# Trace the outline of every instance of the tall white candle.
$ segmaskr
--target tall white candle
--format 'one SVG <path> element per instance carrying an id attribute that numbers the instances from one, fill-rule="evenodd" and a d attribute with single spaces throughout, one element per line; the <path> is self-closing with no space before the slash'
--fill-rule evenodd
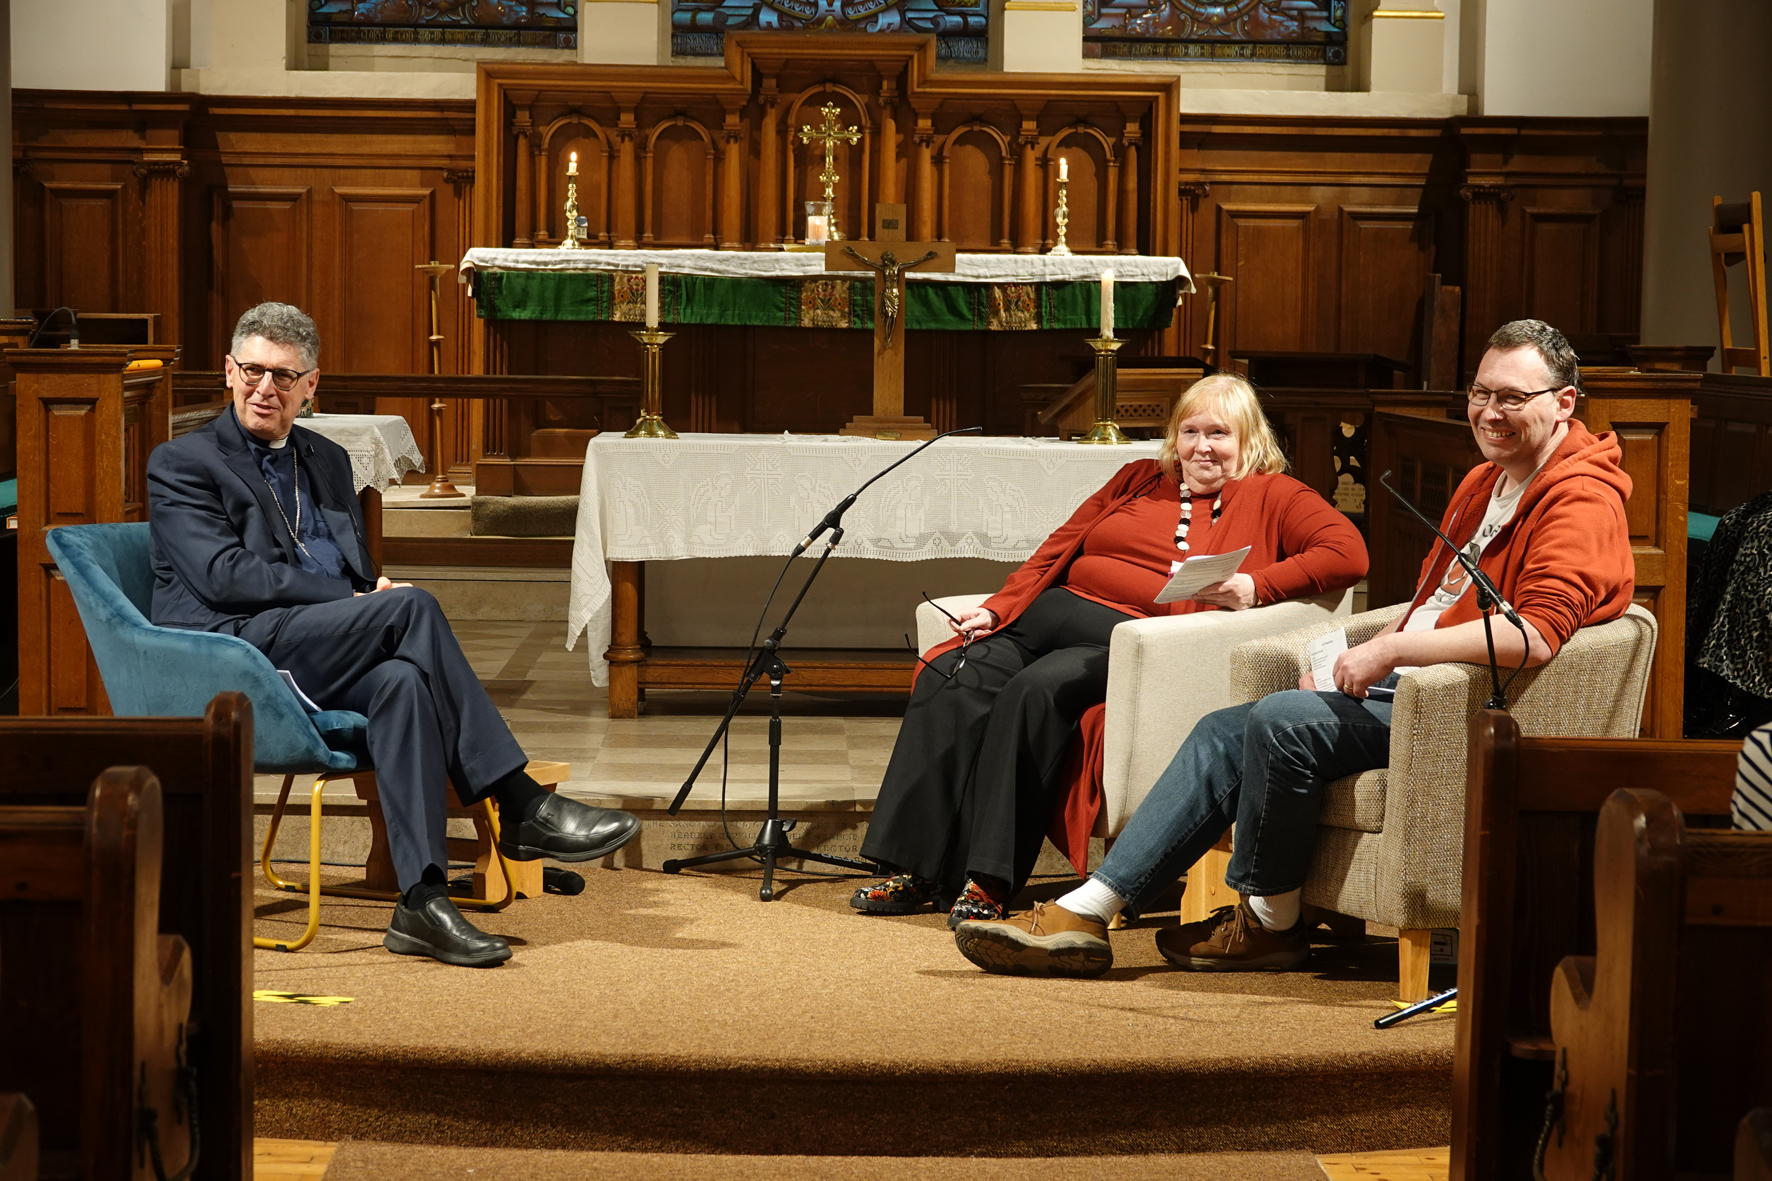
<path id="1" fill-rule="evenodd" d="M 577 166 L 577 153 L 574 151 L 569 154 L 569 163 L 568 176 L 574 176 L 578 175 Z"/>
<path id="2" fill-rule="evenodd" d="M 1062 181 L 1068 181 L 1068 163 L 1065 157 L 1060 156 L 1060 166 L 1059 179 Z"/>
<path id="3" fill-rule="evenodd" d="M 1100 278 L 1100 310 L 1099 314 L 1101 338 L 1114 338 L 1114 271 L 1110 268 L 1102 271 Z"/>
<path id="4" fill-rule="evenodd" d="M 660 264 L 646 264 L 644 268 L 645 280 L 645 323 L 647 328 L 657 328 L 659 321 L 660 291 Z"/>

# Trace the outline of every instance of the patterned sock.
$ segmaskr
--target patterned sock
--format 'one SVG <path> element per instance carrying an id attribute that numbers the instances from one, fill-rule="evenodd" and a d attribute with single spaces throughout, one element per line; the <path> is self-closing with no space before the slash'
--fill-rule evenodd
<path id="1" fill-rule="evenodd" d="M 1301 888 L 1283 894 L 1268 896 L 1250 896 L 1246 899 L 1250 909 L 1265 929 L 1275 932 L 1288 931 L 1297 924 L 1301 916 Z"/>
<path id="2" fill-rule="evenodd" d="M 1125 907 L 1125 900 L 1097 878 L 1090 877 L 1079 887 L 1056 900 L 1056 905 L 1077 914 L 1107 923 Z"/>

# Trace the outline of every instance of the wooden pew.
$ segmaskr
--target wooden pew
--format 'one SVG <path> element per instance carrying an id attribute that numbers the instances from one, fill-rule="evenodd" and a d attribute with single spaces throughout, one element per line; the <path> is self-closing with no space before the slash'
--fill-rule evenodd
<path id="1" fill-rule="evenodd" d="M 0 1181 L 39 1181 L 39 1137 L 36 1110 L 24 1093 L 11 1092 L 0 1094 Z"/>
<path id="2" fill-rule="evenodd" d="M 1679 811 L 1663 793 L 1645 788 L 1616 790 L 1602 809 L 1595 841 L 1596 955 L 1564 957 L 1549 986 L 1557 1089 L 1547 1100 L 1547 1121 L 1559 1105 L 1560 1125 L 1541 1142 L 1542 1174 L 1548 1181 L 1583 1181 L 1599 1173 L 1619 1181 L 1667 1181 L 1688 1173 L 1724 1174 L 1731 1166 L 1739 1124 L 1751 1107 L 1772 1101 L 1772 872 L 1772 833 L 1688 830 Z"/>
<path id="3" fill-rule="evenodd" d="M 1772 1181 L 1772 1108 L 1758 1108 L 1745 1115 L 1739 1124 L 1736 1138 L 1733 1181 Z"/>
<path id="4" fill-rule="evenodd" d="M 18 805 L 0 807 L 0 946 L 6 949 L 0 977 L 0 1089 L 29 1091 L 40 1111 L 44 1173 L 63 1176 L 73 1164 L 83 1178 L 153 1178 L 159 1164 L 169 1176 L 186 1165 L 193 1150 L 192 1080 L 183 1069 L 192 990 L 191 950 L 181 937 L 158 933 L 163 813 L 158 782 L 146 767 L 111 767 L 92 781 L 85 807 Z M 155 1162 L 142 1159 L 141 1145 L 151 1144 Z"/>
<path id="5" fill-rule="evenodd" d="M 1688 816 L 1726 824 L 1739 742 L 1523 738 L 1509 714 L 1484 710 L 1471 719 L 1453 1103 L 1452 1179 L 1474 1181 L 1527 1176 L 1543 1119 L 1543 1099 L 1553 1082 L 1548 980 L 1562 957 L 1594 950 L 1592 850 L 1597 816 L 1607 796 L 1620 786 L 1651 785 L 1667 794 Z"/>
<path id="6" fill-rule="evenodd" d="M 0 718 L 0 805 L 84 805 L 87 784 L 111 765 L 149 765 L 159 780 L 165 821 L 159 910 L 161 930 L 184 937 L 196 966 L 191 1057 L 201 1080 L 199 1108 L 204 1144 L 200 1179 L 252 1176 L 253 1036 L 251 953 L 252 722 L 249 702 L 240 694 L 218 694 L 204 718 Z"/>

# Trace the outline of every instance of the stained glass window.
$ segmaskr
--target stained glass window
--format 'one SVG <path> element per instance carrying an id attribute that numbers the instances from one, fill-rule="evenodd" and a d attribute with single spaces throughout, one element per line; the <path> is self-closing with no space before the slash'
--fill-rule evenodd
<path id="1" fill-rule="evenodd" d="M 846 32 L 907 32 L 936 34 L 938 59 L 984 63 L 987 57 L 988 0 L 672 0 L 672 53 L 678 56 L 720 56 L 724 53 L 723 33 L 759 30 L 807 30 Z"/>
<path id="2" fill-rule="evenodd" d="M 308 0 L 308 42 L 322 44 L 452 45 L 503 48 L 576 48 L 578 0 L 365 0 Z"/>
<path id="3" fill-rule="evenodd" d="M 1211 61 L 1313 62 L 1340 65 L 1346 62 L 1347 0 L 1083 0 L 1085 58 L 1152 58 Z"/>

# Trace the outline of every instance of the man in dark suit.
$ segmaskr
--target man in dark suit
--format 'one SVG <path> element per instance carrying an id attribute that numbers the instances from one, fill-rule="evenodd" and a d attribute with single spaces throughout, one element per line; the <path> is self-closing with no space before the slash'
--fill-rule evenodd
<path id="1" fill-rule="evenodd" d="M 246 312 L 237 323 L 225 368 L 232 404 L 212 423 L 155 449 L 148 466 L 156 625 L 235 634 L 261 650 L 320 707 L 364 713 L 393 860 L 402 892 L 383 944 L 391 950 L 468 966 L 489 966 L 510 958 L 509 944 L 468 924 L 446 894 L 446 778 L 465 804 L 491 795 L 501 808 L 501 850 L 512 859 L 592 860 L 617 850 L 639 830 L 638 818 L 548 793 L 525 774 L 527 759 L 475 676 L 431 594 L 379 575 L 362 542 L 366 536 L 345 450 L 294 423 L 317 386 L 319 338 L 312 320 L 293 306 L 268 302 Z"/>

